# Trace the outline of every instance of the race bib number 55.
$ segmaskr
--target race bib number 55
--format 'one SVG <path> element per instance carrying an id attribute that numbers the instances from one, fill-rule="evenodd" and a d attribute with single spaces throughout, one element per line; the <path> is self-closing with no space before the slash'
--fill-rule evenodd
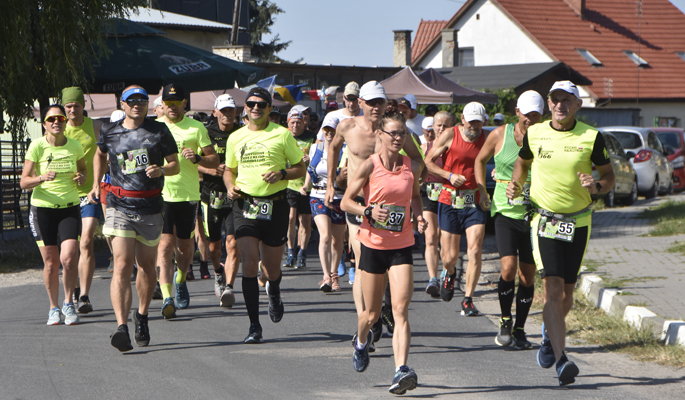
<path id="1" fill-rule="evenodd" d="M 559 219 L 542 216 L 540 219 L 539 224 L 538 236 L 542 238 L 546 238 L 564 241 L 567 242 L 573 242 L 575 231 L 575 220 L 570 218 L 565 218 Z"/>

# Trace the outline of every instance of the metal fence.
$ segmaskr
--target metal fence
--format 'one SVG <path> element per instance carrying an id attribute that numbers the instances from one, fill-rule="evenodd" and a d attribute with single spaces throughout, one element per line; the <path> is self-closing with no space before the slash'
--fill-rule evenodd
<path id="1" fill-rule="evenodd" d="M 0 141 L 0 171 L 1 176 L 0 185 L 1 199 L 0 206 L 0 210 L 2 217 L 2 225 L 0 225 L 0 234 L 3 238 L 6 233 L 21 229 L 25 229 L 29 227 L 28 217 L 29 199 L 29 192 L 21 189 L 20 182 L 26 151 L 29 145 L 28 141 L 16 143 L 16 149 L 11 141 Z"/>

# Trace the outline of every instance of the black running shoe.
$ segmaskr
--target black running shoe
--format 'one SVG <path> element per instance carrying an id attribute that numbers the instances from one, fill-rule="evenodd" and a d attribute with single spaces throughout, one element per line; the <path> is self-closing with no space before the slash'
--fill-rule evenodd
<path id="1" fill-rule="evenodd" d="M 253 324 L 251 324 L 248 335 L 244 340 L 244 344 L 258 344 L 263 343 L 263 339 L 261 326 L 257 327 Z"/>
<path id="2" fill-rule="evenodd" d="M 501 318 L 499 325 L 499 331 L 495 339 L 495 343 L 500 346 L 506 347 L 512 345 L 512 322 L 511 318 Z"/>
<path id="3" fill-rule="evenodd" d="M 389 392 L 397 395 L 401 395 L 405 394 L 408 390 L 412 390 L 417 387 L 418 379 L 416 374 L 414 370 L 409 368 L 405 365 L 402 365 L 395 375 L 392 383 L 389 389 Z"/>
<path id="4" fill-rule="evenodd" d="M 91 304 L 87 295 L 85 295 L 80 297 L 80 304 L 77 309 L 78 313 L 82 314 L 86 314 L 92 312 L 93 308 Z"/>
<path id="5" fill-rule="evenodd" d="M 356 346 L 356 339 L 354 346 L 353 363 L 354 369 L 358 372 L 364 372 L 367 368 L 369 364 L 370 360 L 369 355 L 369 348 L 373 340 L 373 332 L 369 331 L 365 345 L 362 350 L 358 350 Z"/>
<path id="6" fill-rule="evenodd" d="M 153 300 L 162 300 L 163 298 L 160 285 L 158 281 L 156 284 L 156 286 L 153 292 L 152 297 Z"/>
<path id="7" fill-rule="evenodd" d="M 131 344 L 130 336 L 126 325 L 120 325 L 116 331 L 110 336 L 111 340 L 111 345 L 116 348 L 121 352 L 126 352 L 132 350 L 133 348 Z"/>
<path id="8" fill-rule="evenodd" d="M 148 320 L 147 316 L 142 316 L 136 311 L 134 314 L 134 321 L 136 329 L 134 337 L 135 341 L 139 347 L 144 347 L 149 345 L 150 337 L 148 325 Z"/>
<path id="9" fill-rule="evenodd" d="M 523 328 L 517 327 L 512 331 L 513 343 L 513 347 L 518 350 L 527 350 L 532 349 L 532 343 L 527 340 L 526 334 Z"/>
<path id="10" fill-rule="evenodd" d="M 455 280 L 456 276 L 453 277 L 449 275 L 445 275 L 445 277 L 442 283 L 440 290 L 440 296 L 444 302 L 448 302 L 452 300 L 454 294 L 454 290 Z"/>
<path id="11" fill-rule="evenodd" d="M 381 314 L 381 318 L 383 323 L 386 327 L 386 330 L 389 336 L 392 337 L 394 333 L 394 317 L 391 310 L 387 307 L 384 305 Z"/>
<path id="12" fill-rule="evenodd" d="M 475 306 L 472 301 L 473 300 L 466 300 L 462 301 L 462 308 L 461 315 L 471 317 L 480 315 L 479 311 Z"/>
<path id="13" fill-rule="evenodd" d="M 374 343 L 379 341 L 382 335 L 383 324 L 382 323 L 382 317 L 378 317 L 380 318 L 372 325 L 371 330 L 373 334 L 373 341 Z"/>
<path id="14" fill-rule="evenodd" d="M 280 292 L 279 295 L 274 295 L 268 294 L 269 298 L 268 314 L 272 322 L 276 323 L 280 322 L 283 316 L 284 312 L 284 306 L 281 299 Z M 267 286 L 267 293 L 269 292 L 268 289 L 269 286 Z"/>
<path id="15" fill-rule="evenodd" d="M 556 367 L 560 386 L 571 384 L 575 382 L 575 377 L 579 374 L 579 370 L 576 364 L 572 361 L 568 360 L 567 356 L 564 353 L 558 362 L 557 361 Z"/>

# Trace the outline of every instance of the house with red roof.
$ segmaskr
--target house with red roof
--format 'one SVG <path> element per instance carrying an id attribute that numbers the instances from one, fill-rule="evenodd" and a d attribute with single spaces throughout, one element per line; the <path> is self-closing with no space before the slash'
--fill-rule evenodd
<path id="1" fill-rule="evenodd" d="M 685 119 L 685 15 L 668 0 L 467 0 L 451 19 L 444 21 L 421 21 L 411 48 L 411 66 L 416 69 L 429 68 L 458 70 L 469 67 L 500 66 L 519 64 L 562 63 L 586 77 L 592 84 L 580 86 L 585 107 L 640 108 L 640 126 L 682 126 Z"/>

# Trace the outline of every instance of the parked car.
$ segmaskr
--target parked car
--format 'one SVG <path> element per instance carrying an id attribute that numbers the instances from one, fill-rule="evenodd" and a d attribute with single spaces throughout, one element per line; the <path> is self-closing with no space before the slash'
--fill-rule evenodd
<path id="1" fill-rule="evenodd" d="M 630 158 L 637 176 L 638 192 L 648 198 L 653 198 L 660 194 L 665 194 L 673 192 L 673 168 L 665 153 L 663 146 L 656 132 L 649 128 L 622 126 L 614 126 L 610 127 L 602 127 L 603 131 L 612 133 L 626 151 L 626 155 Z"/>
<path id="2" fill-rule="evenodd" d="M 615 184 L 611 191 L 602 196 L 592 195 L 593 199 L 599 198 L 603 198 L 604 202 L 607 207 L 614 207 L 617 200 L 627 205 L 631 205 L 637 200 L 638 192 L 637 175 L 629 157 L 627 157 L 624 149 L 617 138 L 612 134 L 601 129 L 599 131 L 603 136 L 610 159 L 611 166 L 615 176 Z M 593 166 L 592 176 L 595 180 L 599 180 L 599 174 Z"/>
<path id="3" fill-rule="evenodd" d="M 684 130 L 681 128 L 653 128 L 659 137 L 663 145 L 668 158 L 669 159 L 674 170 L 673 177 L 674 189 L 680 191 L 685 189 L 685 149 Z"/>

